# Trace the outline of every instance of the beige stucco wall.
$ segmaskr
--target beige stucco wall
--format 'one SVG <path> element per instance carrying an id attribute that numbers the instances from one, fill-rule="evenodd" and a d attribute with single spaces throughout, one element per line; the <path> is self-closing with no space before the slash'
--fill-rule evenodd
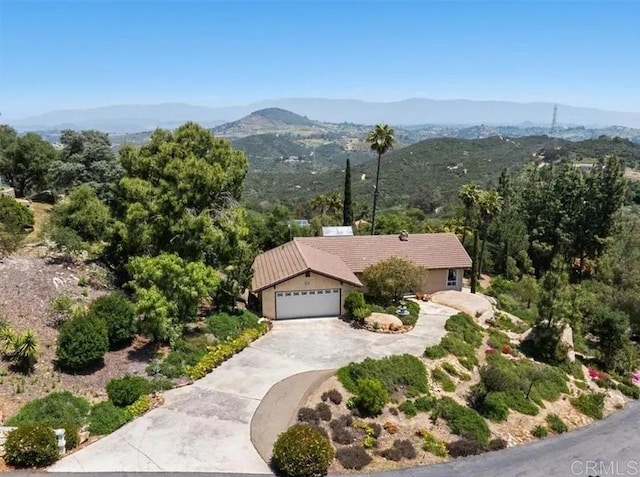
<path id="1" fill-rule="evenodd" d="M 457 280 L 457 286 L 447 286 L 447 281 L 448 269 L 430 269 L 424 282 L 424 292 L 428 294 L 432 294 L 439 291 L 448 290 L 456 290 L 460 291 L 462 288 L 463 269 L 458 269 Z"/>
<path id="2" fill-rule="evenodd" d="M 340 281 L 311 272 L 308 278 L 303 274 L 292 278 L 275 286 L 267 288 L 261 292 L 262 315 L 271 319 L 275 319 L 275 293 L 283 291 L 298 291 L 333 288 L 342 288 L 341 299 L 341 312 L 344 313 L 344 298 L 348 292 L 358 287 L 345 283 L 341 284 Z"/>
<path id="3" fill-rule="evenodd" d="M 453 287 L 447 287 L 447 279 L 448 269 L 429 269 L 423 283 L 422 290 L 412 290 L 412 291 L 430 294 L 440 291 L 449 290 L 456 290 L 460 291 L 462 287 L 463 268 L 458 270 L 457 281 L 457 286 Z M 356 276 L 362 281 L 362 273 L 356 273 Z M 360 290 L 366 291 L 366 287 L 364 287 Z"/>

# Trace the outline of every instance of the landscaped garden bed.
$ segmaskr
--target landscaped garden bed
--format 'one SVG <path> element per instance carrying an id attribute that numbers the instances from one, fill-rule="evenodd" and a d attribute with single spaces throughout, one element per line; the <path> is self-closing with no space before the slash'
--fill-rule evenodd
<path id="1" fill-rule="evenodd" d="M 501 319 L 500 325 L 481 327 L 470 316 L 460 313 L 449 318 L 446 324 L 447 335 L 437 345 L 428 347 L 422 357 L 402 355 L 379 359 L 368 359 L 344 367 L 314 390 L 296 416 L 299 422 L 317 429 L 333 447 L 335 455 L 328 468 L 329 473 L 354 472 L 371 472 L 441 462 L 448 459 L 493 451 L 550 435 L 563 433 L 603 417 L 629 400 L 618 389 L 602 389 L 584 375 L 585 368 L 581 364 L 554 366 L 538 363 L 525 356 L 500 328 L 510 327 Z"/>

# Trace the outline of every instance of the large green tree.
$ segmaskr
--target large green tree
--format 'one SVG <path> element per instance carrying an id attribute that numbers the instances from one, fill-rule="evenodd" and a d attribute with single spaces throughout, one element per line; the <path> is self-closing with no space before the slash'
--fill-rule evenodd
<path id="1" fill-rule="evenodd" d="M 31 132 L 19 137 L 15 130 L 8 126 L 0 125 L 0 176 L 4 177 L 14 189 L 17 197 L 23 197 L 42 188 L 47 187 L 46 176 L 56 156 L 56 151 L 50 143 L 42 139 L 38 134 Z"/>
<path id="2" fill-rule="evenodd" d="M 219 272 L 201 262 L 187 262 L 175 254 L 164 253 L 154 257 L 143 256 L 130 258 L 127 266 L 131 279 L 127 285 L 134 291 L 136 302 L 136 311 L 139 316 L 140 330 L 156 340 L 174 342 L 182 333 L 183 324 L 196 319 L 199 304 L 204 299 L 212 297 L 220 283 Z"/>
<path id="3" fill-rule="evenodd" d="M 379 182 L 381 159 L 384 154 L 394 146 L 396 140 L 394 130 L 386 124 L 377 124 L 374 129 L 369 132 L 366 139 L 370 146 L 370 149 L 377 154 L 376 180 L 375 185 L 372 212 L 372 219 L 371 234 L 375 236 L 376 220 L 376 213 L 379 194 Z"/>
<path id="4" fill-rule="evenodd" d="M 52 185 L 61 192 L 66 192 L 73 187 L 83 184 L 90 184 L 102 199 L 110 199 L 110 187 L 122 177 L 123 170 L 118 161 L 115 153 L 111 146 L 108 134 L 99 131 L 91 130 L 80 131 L 64 130 L 61 134 L 60 141 L 63 146 L 58 158 L 52 165 L 50 173 Z"/>
<path id="5" fill-rule="evenodd" d="M 246 270 L 252 258 L 248 253 L 246 215 L 245 210 L 239 204 L 243 181 L 247 171 L 247 162 L 243 153 L 233 149 L 228 141 L 216 138 L 209 131 L 194 123 L 187 123 L 171 132 L 159 129 L 152 134 L 150 142 L 142 147 L 124 146 L 120 149 L 120 159 L 125 172 L 115 189 L 116 199 L 113 204 L 114 234 L 108 256 L 112 264 L 121 271 L 130 257 L 142 255 L 155 256 L 165 253 L 175 254 L 187 262 L 201 262 L 221 271 L 229 267 Z M 239 288 L 248 285 L 250 277 L 231 274 L 226 278 L 241 281 L 233 286 Z"/>

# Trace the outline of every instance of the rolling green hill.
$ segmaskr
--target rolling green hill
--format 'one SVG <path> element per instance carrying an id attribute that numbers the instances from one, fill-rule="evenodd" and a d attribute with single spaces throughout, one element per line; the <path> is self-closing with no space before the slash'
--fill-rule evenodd
<path id="1" fill-rule="evenodd" d="M 381 165 L 380 198 L 381 206 L 431 204 L 433 208 L 451 203 L 461 185 L 472 181 L 484 186 L 495 182 L 503 169 L 517 170 L 529 163 L 541 160 L 540 150 L 556 145 L 561 159 L 579 162 L 584 158 L 595 158 L 614 153 L 618 154 L 627 164 L 640 164 L 640 146 L 626 140 L 605 138 L 578 142 L 570 142 L 559 139 L 553 140 L 546 136 L 530 136 L 518 138 L 495 137 L 471 140 L 444 138 L 426 140 L 391 152 L 383 156 Z M 333 191 L 342 191 L 344 174 L 341 169 L 315 173 L 307 171 L 288 174 L 260 173 L 250 173 L 247 178 L 245 199 L 249 204 L 264 201 L 277 201 L 293 203 Z M 352 167 L 352 192 L 355 200 L 367 201 L 371 199 L 374 188 L 376 161 L 370 153 L 371 160 Z"/>

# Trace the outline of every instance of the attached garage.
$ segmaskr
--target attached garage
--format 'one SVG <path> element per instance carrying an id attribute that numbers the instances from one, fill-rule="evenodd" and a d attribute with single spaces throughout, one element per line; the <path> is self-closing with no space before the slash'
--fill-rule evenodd
<path id="1" fill-rule="evenodd" d="M 308 318 L 317 317 L 335 317 L 341 314 L 341 288 L 334 288 L 332 289 L 304 290 L 275 292 L 276 296 L 275 305 L 275 311 L 276 319 Z"/>

